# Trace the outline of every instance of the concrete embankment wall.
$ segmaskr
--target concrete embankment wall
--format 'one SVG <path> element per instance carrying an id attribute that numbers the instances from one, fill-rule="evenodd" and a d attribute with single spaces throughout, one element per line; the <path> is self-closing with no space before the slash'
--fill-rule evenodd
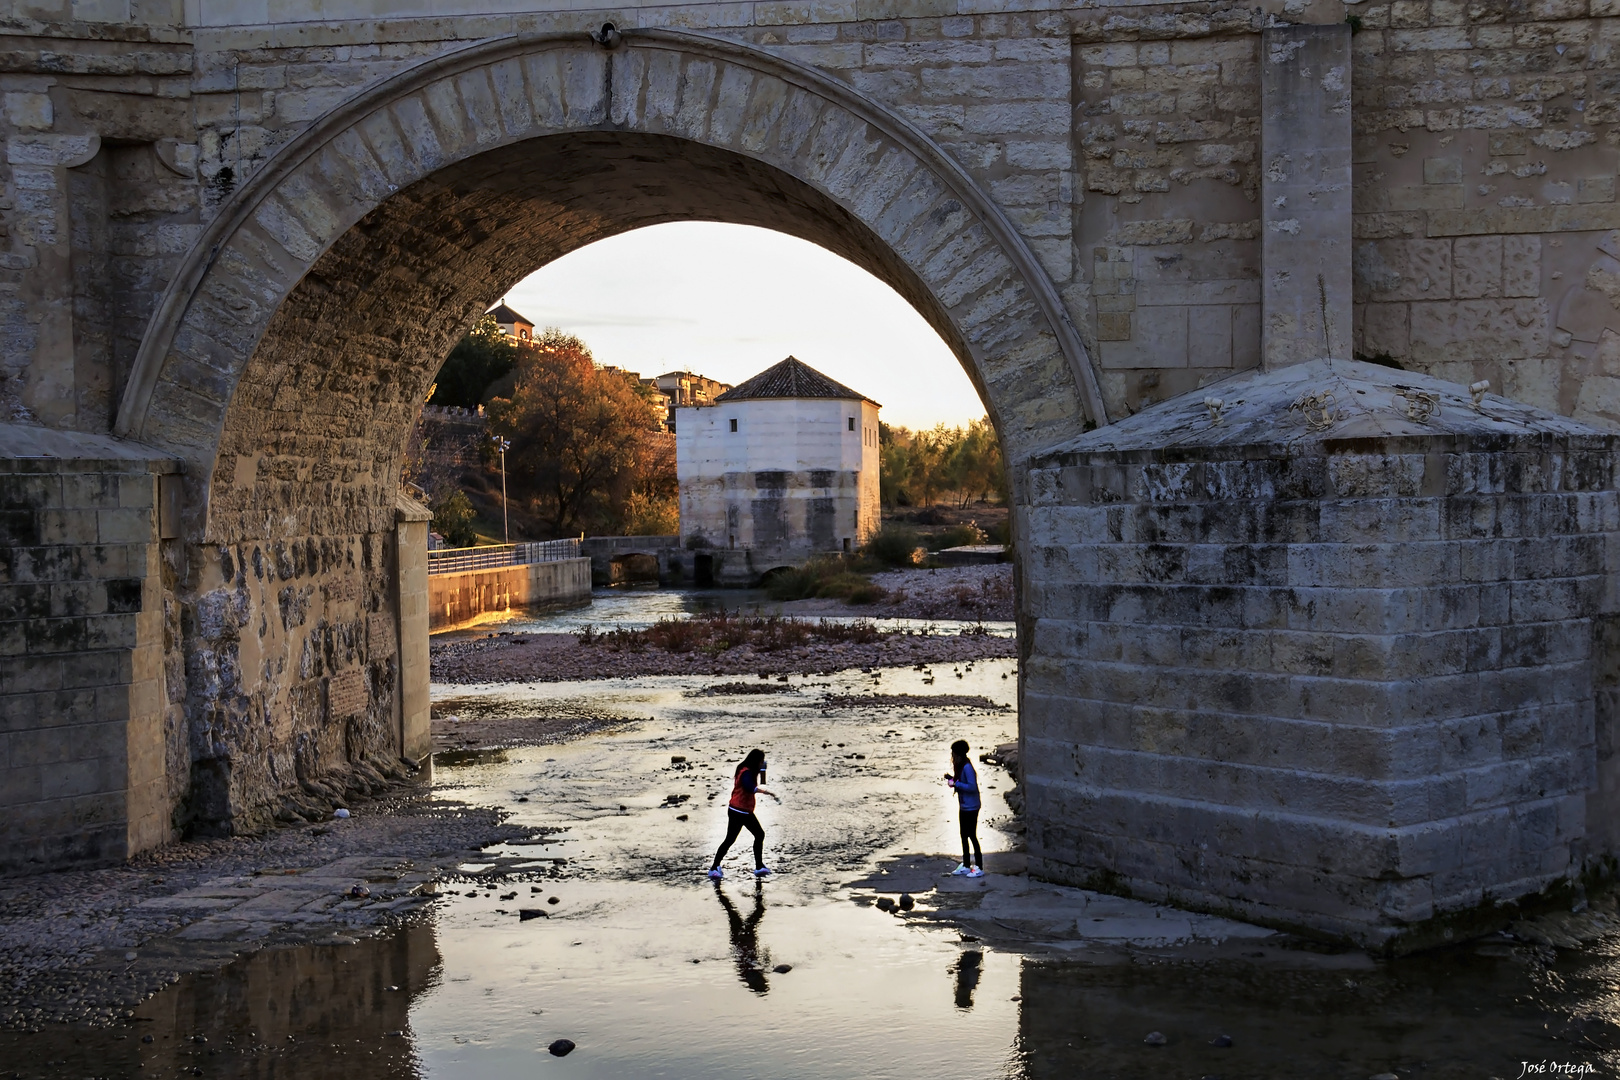
<path id="1" fill-rule="evenodd" d="M 430 575 L 428 579 L 430 630 L 436 632 L 474 623 L 483 617 L 513 609 L 558 610 L 589 605 L 591 589 L 591 559 L 581 557 L 554 561 L 454 573 Z"/>

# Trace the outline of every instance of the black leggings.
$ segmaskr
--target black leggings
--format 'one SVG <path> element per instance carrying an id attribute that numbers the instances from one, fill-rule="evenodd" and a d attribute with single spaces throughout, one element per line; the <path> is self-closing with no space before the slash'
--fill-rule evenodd
<path id="1" fill-rule="evenodd" d="M 979 810 L 960 810 L 959 815 L 963 854 L 962 865 L 983 867 L 982 851 L 976 833 L 976 826 Z M 969 847 L 970 841 L 975 859 L 969 859 Z"/>
<path id="2" fill-rule="evenodd" d="M 765 831 L 753 812 L 741 812 L 727 808 L 728 828 L 726 838 L 717 850 L 712 868 L 719 868 L 723 859 L 744 826 L 753 834 L 754 840 L 753 844 L 756 869 L 764 866 L 763 851 Z"/>

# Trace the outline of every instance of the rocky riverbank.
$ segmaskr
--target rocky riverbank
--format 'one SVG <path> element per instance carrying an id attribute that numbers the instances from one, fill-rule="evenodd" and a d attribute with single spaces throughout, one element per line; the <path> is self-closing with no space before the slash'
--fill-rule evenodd
<path id="1" fill-rule="evenodd" d="M 503 811 L 434 798 L 424 777 L 380 797 L 354 804 L 347 819 L 277 828 L 261 836 L 198 840 L 173 844 L 109 868 L 51 873 L 0 880 L 0 1026 L 27 1029 L 62 1021 L 121 1022 L 131 1007 L 188 972 L 216 970 L 243 954 L 271 945 L 353 941 L 395 926 L 429 903 L 439 881 L 486 846 L 530 832 L 503 824 Z"/>
<path id="2" fill-rule="evenodd" d="M 787 602 L 780 606 L 784 615 L 979 621 L 1011 621 L 1016 617 L 1012 564 L 985 565 L 896 570 L 871 574 L 871 581 L 883 591 L 882 597 L 872 604 L 853 606 L 837 600 L 815 599 Z"/>
<path id="3" fill-rule="evenodd" d="M 746 644 L 726 648 L 673 651 L 653 645 L 616 647 L 605 635 L 592 640 L 569 634 L 499 634 L 480 639 L 434 643 L 431 654 L 433 680 L 446 683 L 545 682 L 604 679 L 652 675 L 746 675 L 823 674 L 855 668 L 954 664 L 984 659 L 1017 657 L 1016 639 L 985 634 L 933 634 L 890 632 L 873 634 L 870 640 L 820 641 L 777 648 Z"/>

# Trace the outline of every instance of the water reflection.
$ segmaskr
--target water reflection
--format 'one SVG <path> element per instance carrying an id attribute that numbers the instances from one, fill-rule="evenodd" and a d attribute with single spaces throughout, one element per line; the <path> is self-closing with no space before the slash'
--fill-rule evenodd
<path id="1" fill-rule="evenodd" d="M 755 997 L 754 1017 L 785 1052 L 772 1074 L 811 1080 L 864 1076 L 1085 1080 L 1153 1076 L 1364 1079 L 1387 1071 L 1407 1080 L 1517 1079 L 1524 1061 L 1567 1064 L 1557 1075 L 1612 1075 L 1620 1057 L 1609 1005 L 1617 976 L 1613 942 L 1562 954 L 1513 945 L 1466 946 L 1389 963 L 1306 950 L 1264 961 L 1164 952 L 1086 961 L 966 948 L 949 965 L 950 993 L 931 994 L 918 982 L 877 984 L 914 968 L 913 949 L 938 959 L 938 937 L 891 928 L 884 946 L 851 921 L 846 965 L 828 951 L 770 985 L 770 953 L 758 940 L 766 905 L 762 885 L 735 899 L 716 883 L 714 890 L 727 921 L 736 975 Z M 542 1048 L 560 1028 L 582 1039 L 567 1068 L 580 1076 L 742 1076 L 729 1066 L 737 1003 L 718 992 L 709 969 L 683 964 L 638 967 L 622 958 L 580 957 L 583 966 L 565 970 L 546 963 L 543 983 L 527 983 L 535 957 L 557 957 L 573 938 L 534 939 L 531 954 L 501 952 L 474 983 L 444 976 L 435 929 L 426 924 L 355 945 L 264 950 L 213 976 L 190 976 L 135 1010 L 136 1019 L 109 1029 L 48 1028 L 36 1034 L 0 1031 L 0 1064 L 16 1078 L 203 1075 L 251 1080 L 381 1080 L 396 1077 L 499 1077 L 552 1061 Z M 779 931 L 807 951 L 792 922 L 810 910 L 790 903 Z M 938 1032 L 959 1035 L 961 1050 L 940 1061 Z M 543 1021 L 531 995 L 542 984 L 549 995 Z M 841 903 L 835 910 L 870 921 L 869 910 Z M 462 1036 L 483 1022 L 492 1038 Z"/>
<path id="2" fill-rule="evenodd" d="M 441 966 L 433 926 L 419 925 L 386 937 L 345 945 L 262 950 L 214 974 L 189 976 L 132 1010 L 135 1016 L 109 1030 L 49 1025 L 35 1033 L 0 1030 L 0 1060 L 16 1078 L 203 1075 L 258 1080 L 365 1080 L 419 1076 L 421 1064 L 410 1028 L 411 1000 L 435 984 Z"/>
<path id="3" fill-rule="evenodd" d="M 762 995 L 768 993 L 769 987 L 766 971 L 770 964 L 769 952 L 761 950 L 758 940 L 758 926 L 765 913 L 764 890 L 763 882 L 756 880 L 754 884 L 752 911 L 745 919 L 717 879 L 713 884 L 715 893 L 727 915 L 733 956 L 741 980 L 752 992 Z"/>
<path id="4" fill-rule="evenodd" d="M 434 634 L 435 642 L 482 637 L 492 633 L 578 633 L 589 625 L 599 632 L 616 628 L 643 629 L 663 619 L 679 619 L 710 612 L 781 614 L 784 606 L 759 589 L 693 589 L 671 588 L 649 589 L 595 588 L 589 607 L 537 615 L 517 611 L 482 621 L 473 626 Z M 1014 637 L 1015 629 L 1013 622 L 941 618 L 932 620 L 884 617 L 882 604 L 857 617 L 887 630 L 930 630 L 935 633 L 954 634 L 969 628 L 982 628 L 994 637 Z M 798 617 L 817 619 L 825 617 L 810 611 Z M 836 622 L 851 621 L 843 617 L 827 617 Z"/>
<path id="5" fill-rule="evenodd" d="M 1614 1023 L 1589 1016 L 1617 975 L 1614 964 L 1587 954 L 1553 954 L 1530 947 L 1487 944 L 1460 947 L 1372 965 L 1358 954 L 1318 958 L 1322 963 L 1284 968 L 1226 960 L 1216 963 L 1147 958 L 1110 966 L 1026 961 L 1021 976 L 1020 1075 L 1031 1080 L 1096 1080 L 1149 1075 L 1255 1077 L 1307 1076 L 1361 1080 L 1384 1073 L 1426 1080 L 1518 1079 L 1523 1061 L 1569 1063 L 1564 1075 L 1612 1075 L 1619 1061 Z M 1153 1031 L 1165 1037 L 1161 1046 L 1146 1041 Z"/>
<path id="6" fill-rule="evenodd" d="M 973 1006 L 973 994 L 978 984 L 982 971 L 983 953 L 977 950 L 969 950 L 963 952 L 949 970 L 954 974 L 954 999 L 956 1008 L 969 1011 Z"/>

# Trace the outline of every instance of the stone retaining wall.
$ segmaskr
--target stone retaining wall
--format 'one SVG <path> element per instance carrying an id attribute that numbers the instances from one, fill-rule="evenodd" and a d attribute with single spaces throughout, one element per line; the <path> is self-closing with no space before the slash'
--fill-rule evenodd
<path id="1" fill-rule="evenodd" d="M 588 606 L 591 595 L 592 559 L 582 557 L 491 569 L 429 575 L 427 579 L 431 631 L 436 632 L 474 624 L 487 617 L 520 610 L 536 613 Z"/>

